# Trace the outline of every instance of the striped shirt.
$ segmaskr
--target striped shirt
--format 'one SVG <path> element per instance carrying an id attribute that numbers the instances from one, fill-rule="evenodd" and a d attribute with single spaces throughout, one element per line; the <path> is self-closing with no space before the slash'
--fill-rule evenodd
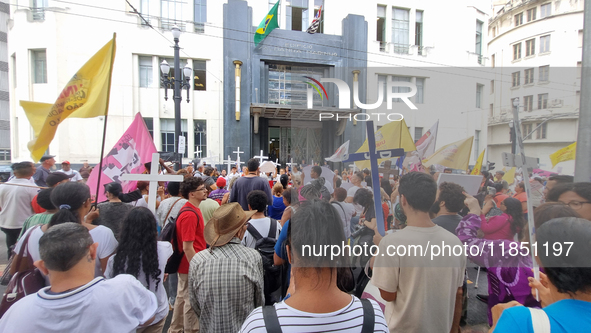
<path id="1" fill-rule="evenodd" d="M 352 333 L 361 332 L 363 321 L 363 310 L 361 302 L 358 298 L 353 296 L 351 302 L 345 307 L 337 311 L 328 313 L 312 313 L 300 311 L 291 307 L 284 302 L 276 303 L 275 307 L 281 328 L 284 333 L 295 332 L 347 332 Z M 261 306 L 250 313 L 239 332 L 244 333 L 267 332 L 265 326 Z M 370 300 L 371 304 L 373 305 L 375 316 L 374 332 L 380 332 L 389 333 L 388 328 L 382 310 L 376 301 Z"/>

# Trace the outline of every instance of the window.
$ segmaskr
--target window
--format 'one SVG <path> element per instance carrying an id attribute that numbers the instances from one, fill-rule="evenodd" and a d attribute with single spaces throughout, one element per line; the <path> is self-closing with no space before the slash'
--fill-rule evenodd
<path id="1" fill-rule="evenodd" d="M 493 38 L 495 38 L 497 34 L 497 32 L 496 27 L 492 27 L 492 32 Z"/>
<path id="2" fill-rule="evenodd" d="M 534 82 L 534 68 L 524 69 L 525 79 L 524 84 L 533 84 Z"/>
<path id="3" fill-rule="evenodd" d="M 536 19 L 536 7 L 527 10 L 527 22 L 530 22 Z"/>
<path id="4" fill-rule="evenodd" d="M 513 60 L 519 60 L 521 57 L 521 43 L 518 43 L 513 45 Z"/>
<path id="5" fill-rule="evenodd" d="M 394 45 L 394 53 L 409 54 L 409 10 L 407 9 L 393 8 L 392 31 L 392 42 Z"/>
<path id="6" fill-rule="evenodd" d="M 576 46 L 581 47 L 583 46 L 583 30 L 579 30 L 578 33 L 578 45 Z"/>
<path id="7" fill-rule="evenodd" d="M 11 150 L 9 149 L 0 149 L 0 161 L 11 161 Z"/>
<path id="8" fill-rule="evenodd" d="M 324 11 L 325 9 L 323 5 L 324 0 L 314 0 L 314 17 L 316 17 L 318 13 L 318 9 L 319 11 L 321 6 L 322 7 L 319 20 L 320 20 L 318 28 L 316 32 L 317 33 L 324 33 L 323 27 L 324 17 Z"/>
<path id="9" fill-rule="evenodd" d="M 153 83 L 152 62 L 152 57 L 148 56 L 139 56 L 139 69 L 140 87 L 152 87 Z"/>
<path id="10" fill-rule="evenodd" d="M 547 66 L 540 66 L 539 69 L 539 82 L 548 82 L 549 80 L 549 65 L 545 65 Z"/>
<path id="11" fill-rule="evenodd" d="M 32 2 L 31 11 L 33 20 L 44 20 L 44 15 L 45 9 L 48 5 L 46 0 L 32 0 Z"/>
<path id="12" fill-rule="evenodd" d="M 481 108 L 481 104 L 483 88 L 484 86 L 480 84 L 477 84 L 476 91 L 476 108 Z"/>
<path id="13" fill-rule="evenodd" d="M 149 118 L 143 117 L 143 119 L 149 132 L 151 137 L 153 138 L 153 118 Z"/>
<path id="14" fill-rule="evenodd" d="M 531 135 L 529 135 L 532 131 L 533 124 L 531 123 L 529 124 L 522 124 L 522 138 L 524 138 L 524 140 L 531 139 Z"/>
<path id="15" fill-rule="evenodd" d="M 398 86 L 393 85 L 392 90 L 395 93 L 410 92 L 410 87 L 406 87 Z M 411 78 L 410 77 L 406 77 L 392 76 L 392 81 L 395 82 L 410 82 Z M 399 103 L 403 101 L 399 98 L 395 98 L 391 100 L 394 101 L 392 102 Z"/>
<path id="16" fill-rule="evenodd" d="M 545 123 L 537 123 L 535 126 L 539 128 L 536 130 L 536 139 L 546 139 L 547 131 L 547 122 L 543 122 Z"/>
<path id="17" fill-rule="evenodd" d="M 417 104 L 421 104 L 424 103 L 424 90 L 425 78 L 417 78 L 416 81 L 417 91 L 416 98 L 416 102 Z"/>
<path id="18" fill-rule="evenodd" d="M 206 68 L 206 61 L 202 60 L 193 60 L 193 64 L 194 80 L 194 90 L 199 91 L 206 90 L 206 73 L 207 75 Z"/>
<path id="19" fill-rule="evenodd" d="M 550 52 L 550 35 L 540 36 L 540 53 Z"/>
<path id="20" fill-rule="evenodd" d="M 207 145 L 206 132 L 207 134 L 206 120 L 194 120 L 194 141 L 195 143 L 194 148 L 194 152 L 201 151 L 200 156 L 205 158 L 207 155 Z"/>
<path id="21" fill-rule="evenodd" d="M 490 89 L 490 94 L 493 94 L 495 89 L 494 84 L 495 86 L 495 84 L 494 80 L 491 80 L 490 83 L 491 91 Z"/>
<path id="22" fill-rule="evenodd" d="M 202 33 L 204 33 L 204 25 L 207 20 L 207 0 L 194 0 L 194 28 L 195 32 Z"/>
<path id="23" fill-rule="evenodd" d="M 377 33 L 376 40 L 380 42 L 380 51 L 384 52 L 385 50 L 386 52 L 386 6 L 378 5 L 377 8 Z"/>
<path id="24" fill-rule="evenodd" d="M 524 111 L 529 112 L 531 112 L 533 109 L 533 95 L 529 95 L 524 97 Z"/>
<path id="25" fill-rule="evenodd" d="M 515 14 L 514 19 L 515 27 L 519 26 L 523 24 L 523 13 L 520 13 L 516 15 Z"/>
<path id="26" fill-rule="evenodd" d="M 530 56 L 535 55 L 535 37 L 534 39 L 530 39 L 525 42 L 526 48 L 526 56 Z"/>
<path id="27" fill-rule="evenodd" d="M 414 140 L 415 144 L 423 135 L 423 128 L 421 127 L 415 127 Z"/>
<path id="28" fill-rule="evenodd" d="M 492 68 L 495 68 L 495 62 L 496 58 L 494 53 L 491 57 L 491 62 Z"/>
<path id="29" fill-rule="evenodd" d="M 32 50 L 33 72 L 33 83 L 47 83 L 47 69 L 46 50 Z"/>
<path id="30" fill-rule="evenodd" d="M 140 13 L 144 16 L 148 16 L 149 14 L 149 0 L 140 0 Z"/>
<path id="31" fill-rule="evenodd" d="M 482 51 L 482 30 L 483 22 L 477 20 L 476 23 L 475 44 L 475 53 L 480 56 L 478 58 L 478 63 L 482 65 L 482 55 L 481 57 Z"/>
<path id="32" fill-rule="evenodd" d="M 540 8 L 540 18 L 544 18 L 550 15 L 551 15 L 551 3 L 546 3 L 548 4 L 541 5 Z"/>
<path id="33" fill-rule="evenodd" d="M 186 0 L 161 0 L 161 28 L 166 30 L 171 29 L 175 24 L 183 31 L 185 25 L 182 19 L 182 13 L 186 10 L 185 8 Z"/>
<path id="34" fill-rule="evenodd" d="M 543 93 L 545 94 L 538 94 L 538 109 L 546 109 L 548 104 L 548 93 Z"/>
<path id="35" fill-rule="evenodd" d="M 172 80 L 173 78 L 174 80 L 174 58 L 159 58 L 159 64 L 161 64 L 163 60 L 166 60 L 170 68 L 168 75 L 168 78 Z M 179 59 L 180 61 L 181 77 L 183 76 L 183 72 L 182 70 L 185 66 L 187 63 L 186 59 Z M 159 87 L 164 88 L 164 86 L 161 82 Z M 161 79 L 163 75 L 159 69 Z"/>
<path id="36" fill-rule="evenodd" d="M 11 60 L 12 64 L 11 63 L 13 73 L 12 78 L 13 87 L 16 88 L 17 86 L 17 71 L 16 73 L 17 66 L 16 57 L 16 53 L 15 53 L 11 56 Z"/>
<path id="37" fill-rule="evenodd" d="M 474 143 L 474 155 L 476 159 L 479 155 L 479 151 L 480 135 L 481 131 L 479 130 L 475 130 Z"/>
<path id="38" fill-rule="evenodd" d="M 520 85 L 520 72 L 516 72 L 512 73 L 512 87 L 516 87 Z"/>
<path id="39" fill-rule="evenodd" d="M 291 0 L 289 5 L 286 8 L 286 30 L 305 31 L 308 27 L 308 0 Z"/>
<path id="40" fill-rule="evenodd" d="M 489 109 L 489 116 L 492 117 L 494 116 L 494 105 L 492 104 L 490 104 Z"/>
<path id="41" fill-rule="evenodd" d="M 418 46 L 417 54 L 422 56 L 423 52 L 423 11 L 417 10 L 416 12 L 415 33 L 415 45 Z"/>
<path id="42" fill-rule="evenodd" d="M 175 152 L 175 119 L 160 119 L 161 125 L 162 150 L 166 152 Z M 187 120 L 182 118 L 181 123 L 181 136 L 187 137 Z M 184 155 L 187 156 L 187 147 L 185 147 Z"/>

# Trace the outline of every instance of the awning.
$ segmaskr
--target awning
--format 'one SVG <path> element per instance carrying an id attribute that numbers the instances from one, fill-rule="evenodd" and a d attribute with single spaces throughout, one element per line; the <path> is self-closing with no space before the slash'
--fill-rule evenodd
<path id="1" fill-rule="evenodd" d="M 251 115 L 272 119 L 293 120 L 310 120 L 319 121 L 319 113 L 330 113 L 334 115 L 334 118 L 323 118 L 323 121 L 334 120 L 338 119 L 349 118 L 349 115 L 353 116 L 353 115 L 361 112 L 361 109 L 343 109 L 331 107 L 314 107 L 312 110 L 301 106 L 297 106 L 276 104 L 258 104 L 252 103 L 250 109 Z"/>

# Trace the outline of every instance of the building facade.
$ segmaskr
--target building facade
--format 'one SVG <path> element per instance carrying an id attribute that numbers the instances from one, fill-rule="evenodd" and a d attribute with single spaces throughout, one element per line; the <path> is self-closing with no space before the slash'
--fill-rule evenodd
<path id="1" fill-rule="evenodd" d="M 519 115 L 526 156 L 539 158 L 540 169 L 567 174 L 574 174 L 574 161 L 561 162 L 553 168 L 549 155 L 558 150 L 571 144 L 577 140 L 580 95 L 583 24 L 583 1 L 565 1 L 532 0 L 528 1 L 512 1 L 502 6 L 495 7 L 495 14 L 490 20 L 488 30 L 488 56 L 491 60 L 494 76 L 487 92 L 490 97 L 488 120 L 488 159 L 502 166 L 502 152 L 511 152 L 510 131 L 509 123 L 513 120 L 512 110 L 514 99 L 518 98 Z"/>
<path id="2" fill-rule="evenodd" d="M 0 164 L 9 164 L 11 161 L 10 118 L 9 89 L 10 84 L 9 79 L 8 48 L 7 46 L 9 15 L 10 17 L 10 5 L 6 2 L 0 2 Z"/>

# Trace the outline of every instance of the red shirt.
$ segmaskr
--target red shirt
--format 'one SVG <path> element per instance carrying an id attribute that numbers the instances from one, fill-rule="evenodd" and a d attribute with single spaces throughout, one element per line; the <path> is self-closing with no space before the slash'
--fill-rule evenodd
<path id="1" fill-rule="evenodd" d="M 36 213 L 34 214 L 39 214 L 47 211 L 39 205 L 37 201 L 37 196 L 39 195 L 36 195 L 32 200 L 31 204 L 34 212 Z"/>
<path id="2" fill-rule="evenodd" d="M 188 211 L 183 212 L 177 217 L 176 226 L 178 245 L 179 250 L 183 248 L 183 242 L 193 242 L 193 246 L 196 253 L 206 249 L 206 243 L 204 237 L 204 220 L 200 210 L 188 201 L 182 208 L 188 207 L 196 211 L 198 216 L 198 221 L 195 213 Z M 184 274 L 188 274 L 189 270 L 189 263 L 185 255 L 183 257 L 179 266 L 178 273 Z"/>

